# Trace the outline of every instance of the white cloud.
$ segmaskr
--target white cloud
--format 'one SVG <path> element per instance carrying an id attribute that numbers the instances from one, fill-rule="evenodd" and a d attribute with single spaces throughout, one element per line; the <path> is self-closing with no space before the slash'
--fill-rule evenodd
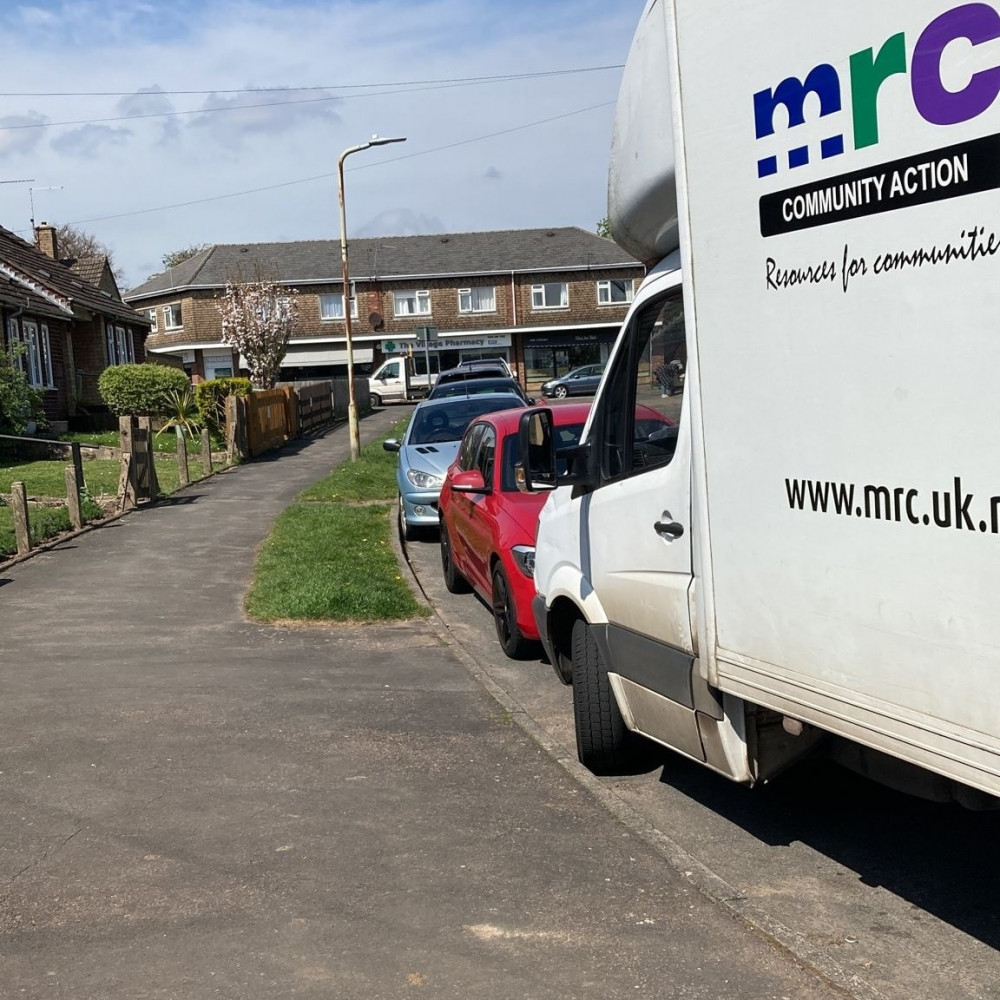
<path id="1" fill-rule="evenodd" d="M 209 95 L 202 104 L 203 114 L 188 119 L 190 128 L 203 131 L 211 140 L 235 148 L 241 147 L 247 138 L 258 135 L 273 139 L 314 123 L 317 127 L 336 126 L 341 120 L 336 108 L 338 98 L 327 91 L 287 89 L 238 94 L 228 97 L 215 94 Z"/>
<path id="2" fill-rule="evenodd" d="M 432 234 L 444 232 L 446 228 L 440 219 L 420 214 L 408 208 L 394 208 L 383 211 L 355 230 L 351 230 L 351 235 L 358 237 L 398 236 Z"/>
<path id="3" fill-rule="evenodd" d="M 111 127 L 103 125 L 86 125 L 81 128 L 66 132 L 52 140 L 51 147 L 55 152 L 90 159 L 94 159 L 110 146 L 120 146 L 126 143 L 133 133 L 128 129 Z"/>
<path id="4" fill-rule="evenodd" d="M 0 97 L 0 159 L 30 171 L 43 184 L 60 184 L 58 221 L 79 224 L 113 248 L 130 281 L 143 280 L 165 251 L 193 243 L 338 238 L 336 169 L 339 153 L 373 134 L 408 136 L 404 145 L 368 149 L 348 159 L 345 176 L 350 234 L 477 230 L 574 224 L 592 227 L 605 215 L 607 155 L 620 73 L 615 70 L 494 83 L 456 83 L 405 87 L 398 83 L 534 73 L 623 62 L 645 0 L 534 0 L 525 18 L 509 5 L 470 0 L 173 0 L 36 0 L 31 6 L 0 6 L 0 31 L 24 42 L 5 51 L 5 90 L 26 93 L 115 92 L 111 97 Z M 4 184 L 0 189 L 0 223 L 20 231 L 26 226 L 26 192 Z M 5 125 L 87 121 L 82 124 L 11 130 Z M 253 86 L 283 89 L 261 93 L 233 93 Z M 220 197 L 254 189 L 269 189 L 237 197 Z M 565 117 L 595 104 L 608 106 Z"/>
<path id="5" fill-rule="evenodd" d="M 19 154 L 33 152 L 43 139 L 44 135 L 42 128 L 34 127 L 44 124 L 47 119 L 35 111 L 20 115 L 9 115 L 0 117 L 0 159 Z"/>

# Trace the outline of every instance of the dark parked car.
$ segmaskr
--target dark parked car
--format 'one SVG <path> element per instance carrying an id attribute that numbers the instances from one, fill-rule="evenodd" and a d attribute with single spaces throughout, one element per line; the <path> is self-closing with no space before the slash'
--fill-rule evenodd
<path id="1" fill-rule="evenodd" d="M 501 368 L 506 376 L 512 376 L 512 372 L 508 364 L 505 359 L 499 357 L 490 359 L 483 358 L 463 361 L 454 367 L 457 370 L 463 370 L 474 371 L 488 369 Z"/>
<path id="2" fill-rule="evenodd" d="M 468 362 L 440 373 L 436 378 L 435 385 L 439 385 L 463 380 L 483 378 L 511 378 L 511 373 L 508 365 L 498 358 L 494 361 L 486 361 Z"/>
<path id="3" fill-rule="evenodd" d="M 598 388 L 605 366 L 604 364 L 592 364 L 582 366 L 572 370 L 565 375 L 545 383 L 541 388 L 542 396 L 561 398 L 572 395 L 593 395 Z"/>
<path id="4" fill-rule="evenodd" d="M 535 402 L 527 396 L 519 383 L 514 378 L 484 377 L 477 377 L 442 383 L 438 382 L 430 393 L 428 399 L 437 399 L 458 396 L 469 396 L 497 392 L 506 392 L 518 395 L 529 405 Z"/>

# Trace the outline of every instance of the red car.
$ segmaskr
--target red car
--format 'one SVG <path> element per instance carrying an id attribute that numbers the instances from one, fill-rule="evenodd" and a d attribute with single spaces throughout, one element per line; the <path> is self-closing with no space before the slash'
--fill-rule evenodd
<path id="1" fill-rule="evenodd" d="M 469 424 L 455 460 L 446 474 L 439 501 L 441 558 L 446 587 L 453 593 L 467 592 L 472 587 L 492 608 L 499 642 L 507 656 L 517 659 L 535 652 L 538 634 L 532 613 L 534 548 L 539 515 L 547 494 L 520 494 L 515 483 L 515 464 L 519 459 L 518 430 L 523 409 L 489 413 Z M 552 408 L 555 430 L 560 448 L 577 444 L 590 409 L 590 402 L 560 405 Z"/>

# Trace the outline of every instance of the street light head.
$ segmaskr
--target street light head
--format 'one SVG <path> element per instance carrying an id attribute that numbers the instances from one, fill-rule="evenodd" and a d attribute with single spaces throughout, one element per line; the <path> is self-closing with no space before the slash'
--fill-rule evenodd
<path id="1" fill-rule="evenodd" d="M 375 146 L 406 141 L 406 137 L 379 137 L 377 134 L 372 136 L 369 145 Z"/>

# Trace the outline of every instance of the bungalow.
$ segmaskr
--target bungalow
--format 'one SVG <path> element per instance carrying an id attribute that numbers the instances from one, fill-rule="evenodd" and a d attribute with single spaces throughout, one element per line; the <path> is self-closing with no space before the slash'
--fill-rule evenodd
<path id="1" fill-rule="evenodd" d="M 27 349 L 20 362 L 32 385 L 43 390 L 43 404 L 50 424 L 56 432 L 66 429 L 71 421 L 93 410 L 104 410 L 96 379 L 107 366 L 145 360 L 145 343 L 150 321 L 123 302 L 106 258 L 60 259 L 56 229 L 43 222 L 36 230 L 36 246 L 0 226 L 0 343 L 5 348 L 20 343 Z"/>

